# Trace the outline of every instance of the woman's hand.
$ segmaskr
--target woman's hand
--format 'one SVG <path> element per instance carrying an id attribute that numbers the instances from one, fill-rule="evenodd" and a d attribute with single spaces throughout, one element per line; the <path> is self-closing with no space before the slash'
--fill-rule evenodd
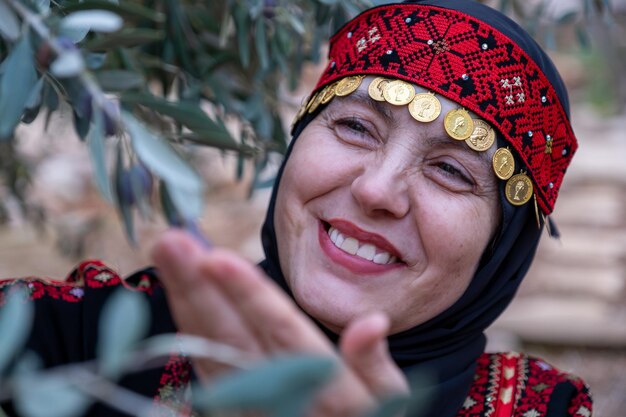
<path id="1" fill-rule="evenodd" d="M 338 355 L 326 337 L 309 318 L 304 315 L 291 299 L 256 267 L 232 252 L 219 248 L 206 250 L 182 231 L 168 231 L 157 243 L 151 255 L 159 271 L 159 275 L 166 289 L 171 310 L 180 331 L 234 346 L 259 361 L 285 352 Z M 315 405 L 313 415 L 336 416 L 357 415 L 372 407 L 378 399 L 392 394 L 409 392 L 407 382 L 388 354 L 386 339 L 389 326 L 387 318 L 380 314 L 372 314 L 355 320 L 344 330 L 340 346 L 340 370 L 329 386 L 323 389 Z M 201 379 L 208 384 L 218 375 L 226 371 L 225 367 L 210 360 L 195 360 L 194 368 Z"/>

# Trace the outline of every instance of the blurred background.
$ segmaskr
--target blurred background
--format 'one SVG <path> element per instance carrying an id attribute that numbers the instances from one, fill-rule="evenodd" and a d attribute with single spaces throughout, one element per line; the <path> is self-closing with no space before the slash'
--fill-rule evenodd
<path id="1" fill-rule="evenodd" d="M 626 0 L 600 1 L 574 0 L 535 1 L 490 1 L 526 26 L 550 52 L 570 91 L 573 124 L 580 146 L 563 186 L 553 217 L 561 233 L 560 240 L 544 236 L 535 262 L 514 303 L 489 331 L 489 350 L 519 350 L 538 355 L 562 369 L 585 378 L 595 397 L 595 416 L 623 417 L 626 409 L 626 134 L 626 79 Z M 31 124 L 18 126 L 13 142 L 0 142 L 0 277 L 38 276 L 63 279 L 80 259 L 100 258 L 124 275 L 149 264 L 149 249 L 156 236 L 167 227 L 166 222 L 156 215 L 135 223 L 138 247 L 129 244 L 116 209 L 102 198 L 94 182 L 89 151 L 76 135 L 70 107 L 53 113 L 46 130 L 47 114 L 40 114 Z M 206 183 L 204 212 L 199 225 L 215 244 L 235 249 L 254 262 L 263 258 L 259 235 L 270 189 L 259 187 L 250 195 L 251 183 L 257 179 L 254 161 L 242 164 L 236 155 L 205 147 L 194 148 L 194 165 Z M 320 64 L 304 63 L 296 89 L 280 88 L 280 115 L 286 130 L 324 65 L 323 59 Z M 279 162 L 272 156 L 267 163 L 270 169 Z"/>

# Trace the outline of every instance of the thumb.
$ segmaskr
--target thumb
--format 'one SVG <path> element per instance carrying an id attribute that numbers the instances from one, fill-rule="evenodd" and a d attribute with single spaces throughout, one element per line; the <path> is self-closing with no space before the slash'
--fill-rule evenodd
<path id="1" fill-rule="evenodd" d="M 378 398 L 386 397 L 393 394 L 403 394 L 409 392 L 408 382 L 400 369 L 394 362 L 389 353 L 386 337 L 389 330 L 389 319 L 381 313 L 374 313 L 357 319 L 350 324 L 343 333 L 340 342 L 340 348 L 344 361 L 368 388 L 371 394 Z"/>

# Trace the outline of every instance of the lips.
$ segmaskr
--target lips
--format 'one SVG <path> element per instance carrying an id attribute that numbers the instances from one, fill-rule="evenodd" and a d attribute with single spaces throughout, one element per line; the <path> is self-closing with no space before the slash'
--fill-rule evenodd
<path id="1" fill-rule="evenodd" d="M 377 234 L 364 231 L 353 224 L 344 220 L 337 220 L 327 222 L 320 222 L 319 240 L 323 250 L 333 261 L 356 273 L 381 273 L 404 264 L 398 260 L 398 251 L 383 237 Z"/>
<path id="2" fill-rule="evenodd" d="M 397 261 L 397 257 L 386 251 L 370 243 L 364 243 L 353 237 L 347 236 L 334 227 L 331 226 L 327 232 L 331 241 L 336 247 L 352 255 L 354 255 L 381 265 L 392 264 Z"/>

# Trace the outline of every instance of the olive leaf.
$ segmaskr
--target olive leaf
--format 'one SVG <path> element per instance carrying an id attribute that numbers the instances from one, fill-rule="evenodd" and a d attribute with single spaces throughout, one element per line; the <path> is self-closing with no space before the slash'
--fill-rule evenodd
<path id="1" fill-rule="evenodd" d="M 102 196 L 109 202 L 113 202 L 113 198 L 107 169 L 104 130 L 104 117 L 100 108 L 96 107 L 93 112 L 93 120 L 90 131 L 87 136 L 87 144 L 93 167 L 95 181 Z"/>
<path id="2" fill-rule="evenodd" d="M 5 305 L 0 310 L 0 341 L 0 376 L 13 359 L 15 355 L 23 346 L 29 333 L 34 315 L 34 305 L 24 300 L 28 297 L 28 292 L 25 287 L 8 293 Z"/>
<path id="3" fill-rule="evenodd" d="M 101 373 L 108 377 L 117 378 L 122 373 L 130 352 L 136 347 L 138 343 L 145 335 L 148 328 L 150 316 L 149 308 L 143 294 L 120 287 L 115 292 L 103 307 L 99 325 L 97 353 Z"/>
<path id="4" fill-rule="evenodd" d="M 173 203 L 181 215 L 186 219 L 196 219 L 202 214 L 204 185 L 202 180 L 186 161 L 178 154 L 168 142 L 151 131 L 140 122 L 130 113 L 122 112 L 122 118 L 130 136 L 133 148 L 141 161 L 167 184 Z"/>
<path id="5" fill-rule="evenodd" d="M 0 1 L 0 35 L 6 39 L 13 41 L 17 40 L 19 36 L 20 32 L 19 22 L 16 16 L 13 11 L 4 1 Z"/>
<path id="6" fill-rule="evenodd" d="M 105 32 L 105 33 L 118 31 L 123 26 L 123 19 L 118 15 L 110 11 L 104 10 L 84 10 L 71 13 L 62 19 L 60 28 L 66 30 L 85 30 L 97 32 Z"/>
<path id="7" fill-rule="evenodd" d="M 32 48 L 30 42 L 30 36 L 26 33 L 18 40 L 13 49 L 3 63 L 3 67 L 4 71 L 0 80 L 0 139 L 5 139 L 12 136 L 14 130 L 18 123 L 36 85 L 38 80 L 34 65 Z"/>
<path id="8" fill-rule="evenodd" d="M 71 417 L 83 415 L 92 400 L 79 390 L 70 376 L 56 373 L 47 373 L 42 370 L 41 361 L 33 352 L 28 352 L 17 362 L 14 380 L 14 402 L 19 414 L 28 417 Z"/>
<path id="9" fill-rule="evenodd" d="M 333 358 L 313 355 L 291 355 L 276 358 L 261 363 L 258 367 L 226 375 L 218 379 L 209 387 L 200 387 L 194 391 L 194 404 L 201 410 L 211 411 L 228 410 L 250 410 L 263 411 L 274 417 L 300 416 L 310 403 L 313 396 L 334 374 L 336 370 L 336 364 Z"/>

